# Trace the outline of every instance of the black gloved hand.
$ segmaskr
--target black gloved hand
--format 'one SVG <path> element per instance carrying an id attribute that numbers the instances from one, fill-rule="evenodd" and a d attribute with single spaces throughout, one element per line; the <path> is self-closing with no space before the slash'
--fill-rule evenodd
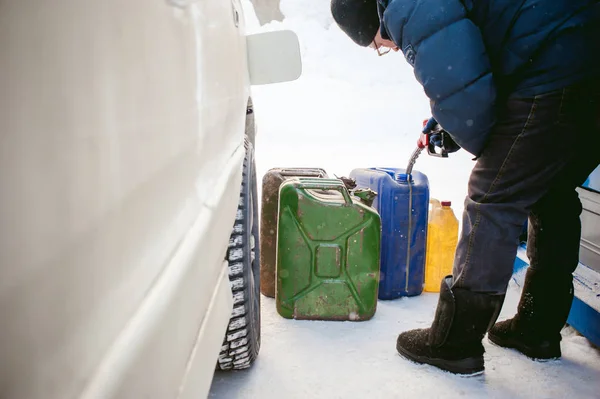
<path id="1" fill-rule="evenodd" d="M 448 132 L 442 129 L 443 130 L 436 131 L 430 134 L 429 141 L 431 143 L 435 146 L 445 149 L 447 153 L 452 153 L 456 152 L 462 148 L 453 140 L 453 139 Z"/>
<path id="2" fill-rule="evenodd" d="M 431 133 L 433 131 L 437 128 L 439 127 L 439 125 L 435 119 L 436 118 L 431 117 L 425 122 L 424 123 L 422 133 L 427 134 Z"/>

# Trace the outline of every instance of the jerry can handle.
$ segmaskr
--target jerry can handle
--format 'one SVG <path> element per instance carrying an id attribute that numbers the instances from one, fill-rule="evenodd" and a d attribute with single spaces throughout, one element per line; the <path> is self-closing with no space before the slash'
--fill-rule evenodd
<path id="1" fill-rule="evenodd" d="M 432 198 L 430 198 L 429 201 L 429 205 L 431 206 L 431 210 L 438 208 L 441 208 L 441 203 L 438 199 Z"/>
<path id="2" fill-rule="evenodd" d="M 326 174 L 325 170 L 320 168 L 284 168 L 279 170 L 282 176 L 325 176 Z"/>
<path id="3" fill-rule="evenodd" d="M 392 177 L 393 178 L 395 177 L 395 173 L 397 173 L 393 170 L 388 168 L 376 167 L 372 169 L 379 172 L 383 172 L 386 173 Z"/>
<path id="4" fill-rule="evenodd" d="M 309 184 L 304 183 L 300 188 L 307 190 L 332 190 L 339 191 L 342 195 L 347 205 L 352 205 L 353 203 L 348 192 L 348 191 L 344 185 L 332 185 L 328 184 L 308 183 Z"/>

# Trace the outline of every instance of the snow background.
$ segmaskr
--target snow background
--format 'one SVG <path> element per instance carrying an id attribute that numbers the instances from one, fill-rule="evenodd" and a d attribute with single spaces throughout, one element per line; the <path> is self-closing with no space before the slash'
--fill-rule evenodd
<path id="1" fill-rule="evenodd" d="M 560 361 L 534 362 L 515 352 L 497 347 L 484 340 L 486 351 L 486 374 L 467 378 L 446 373 L 432 367 L 414 364 L 397 355 L 395 344 L 398 333 L 409 329 L 428 327 L 432 321 L 438 295 L 425 293 L 418 297 L 379 302 L 376 314 L 372 320 L 360 323 L 285 320 L 276 313 L 275 300 L 262 296 L 262 345 L 259 357 L 251 369 L 232 373 L 216 372 L 209 397 L 220 398 L 413 398 L 600 398 L 600 352 L 570 327 L 563 331 L 563 357 Z M 242 0 L 248 33 L 291 28 L 298 34 L 303 60 L 303 76 L 294 82 L 252 88 L 257 128 L 256 158 L 259 181 L 269 168 L 303 166 L 324 168 L 330 175 L 347 176 L 353 168 L 378 166 L 404 167 L 415 146 L 423 120 L 430 116 L 429 102 L 401 53 L 378 57 L 374 51 L 356 46 L 338 29 L 330 15 L 328 0 L 282 0 L 281 8 L 286 20 L 259 27 L 249 0 Z M 439 159 L 422 154 L 414 168 L 428 175 L 432 198 L 452 201 L 454 212 L 460 220 L 468 179 L 473 163 L 468 153 L 461 151 L 446 159 Z M 519 298 L 518 287 L 511 283 L 500 319 L 513 317 Z"/>

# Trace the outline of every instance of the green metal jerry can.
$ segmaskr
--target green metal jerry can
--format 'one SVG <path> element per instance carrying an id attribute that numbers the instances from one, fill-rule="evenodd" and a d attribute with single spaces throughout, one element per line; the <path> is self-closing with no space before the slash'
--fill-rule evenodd
<path id="1" fill-rule="evenodd" d="M 278 313 L 285 318 L 322 320 L 369 320 L 376 311 L 379 278 L 381 222 L 376 210 L 362 203 L 359 198 L 351 196 L 342 181 L 334 179 L 320 179 L 294 178 L 280 185 L 277 242 L 277 269 L 276 300 Z"/>

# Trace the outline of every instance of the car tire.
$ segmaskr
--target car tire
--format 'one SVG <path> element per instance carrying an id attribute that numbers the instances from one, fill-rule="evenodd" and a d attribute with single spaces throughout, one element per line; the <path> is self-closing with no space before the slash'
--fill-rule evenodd
<path id="1" fill-rule="evenodd" d="M 259 265 L 257 184 L 254 157 L 254 147 L 247 137 L 245 141 L 246 153 L 243 168 L 243 176 L 238 207 L 234 227 L 230 239 L 226 258 L 228 262 L 230 284 L 231 284 L 234 305 L 231 317 L 222 346 L 217 365 L 217 370 L 239 370 L 249 368 L 258 355 L 260 347 L 260 286 Z"/>

